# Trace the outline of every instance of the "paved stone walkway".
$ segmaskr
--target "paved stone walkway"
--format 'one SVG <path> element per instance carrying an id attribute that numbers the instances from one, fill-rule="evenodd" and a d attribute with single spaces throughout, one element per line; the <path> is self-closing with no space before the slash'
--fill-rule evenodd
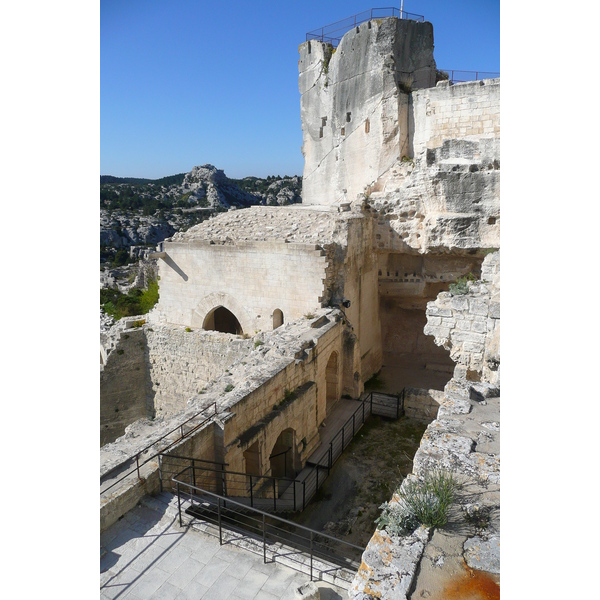
<path id="1" fill-rule="evenodd" d="M 169 600 L 203 599 L 210 600 L 293 600 L 296 588 L 309 580 L 307 575 L 276 563 L 264 564 L 261 556 L 227 544 L 220 546 L 217 538 L 186 527 L 180 528 L 177 517 L 167 512 L 161 512 L 144 505 L 139 505 L 101 535 L 101 599 L 146 600 L 152 599 Z M 316 582 L 320 590 L 322 600 L 335 600 L 346 598 L 346 592 L 323 582 Z"/>

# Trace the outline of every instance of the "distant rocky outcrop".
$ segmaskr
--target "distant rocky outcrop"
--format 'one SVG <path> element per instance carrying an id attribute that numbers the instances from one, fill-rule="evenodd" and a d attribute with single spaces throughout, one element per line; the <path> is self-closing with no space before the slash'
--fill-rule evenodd
<path id="1" fill-rule="evenodd" d="M 270 176 L 265 179 L 250 176 L 240 180 L 228 178 L 223 171 L 210 164 L 193 167 L 190 172 L 157 180 L 130 179 L 102 176 L 100 189 L 101 215 L 100 246 L 111 250 L 128 249 L 138 246 L 154 247 L 165 239 L 202 221 L 212 214 L 235 208 L 243 208 L 255 205 L 265 205 L 276 206 L 300 203 L 302 178 L 297 176 L 290 177 Z M 137 256 L 138 252 L 132 250 L 131 254 Z"/>

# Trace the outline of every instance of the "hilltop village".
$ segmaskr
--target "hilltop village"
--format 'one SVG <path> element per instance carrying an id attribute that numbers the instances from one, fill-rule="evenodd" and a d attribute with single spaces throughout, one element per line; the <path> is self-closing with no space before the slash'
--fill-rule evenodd
<path id="1" fill-rule="evenodd" d="M 298 47 L 304 165 L 301 203 L 279 206 L 260 205 L 224 211 L 162 241 L 148 257 L 158 263 L 159 301 L 149 313 L 120 319 L 103 335 L 101 347 L 101 529 L 105 531 L 145 497 L 170 489 L 181 470 L 203 464 L 204 484 L 187 480 L 192 490 L 230 497 L 238 479 L 245 479 L 234 498 L 253 503 L 259 498 L 294 513 L 303 510 L 311 476 L 317 473 L 312 498 L 333 463 L 336 415 L 352 415 L 352 436 L 356 431 L 357 406 L 375 415 L 372 381 L 382 380 L 380 408 L 420 419 L 428 425 L 413 461 L 413 472 L 389 500 L 388 512 L 398 507 L 403 493 L 435 472 L 451 473 L 460 484 L 447 529 L 419 523 L 403 530 L 373 524 L 373 535 L 355 569 L 330 576 L 355 599 L 436 597 L 467 567 L 499 586 L 500 194 L 500 79 L 456 83 L 440 78 L 433 55 L 432 23 L 394 18 L 371 19 L 348 31 L 337 46 L 311 39 Z M 328 464 L 314 456 L 329 444 Z M 341 416 L 342 452 L 348 431 Z M 187 516 L 202 521 L 202 515 L 191 510 Z"/>

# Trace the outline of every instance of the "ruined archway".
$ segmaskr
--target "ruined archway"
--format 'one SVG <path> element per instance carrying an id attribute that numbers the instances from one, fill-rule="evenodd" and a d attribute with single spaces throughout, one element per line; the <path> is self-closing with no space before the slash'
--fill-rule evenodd
<path id="1" fill-rule="evenodd" d="M 291 428 L 287 428 L 281 432 L 272 450 L 269 458 L 270 464 L 271 476 L 276 477 L 293 478 L 296 474 L 295 465 L 297 461 L 295 439 L 295 430 Z"/>
<path id="2" fill-rule="evenodd" d="M 326 368 L 326 414 L 328 414 L 333 406 L 338 400 L 339 388 L 339 380 L 338 354 L 335 350 L 330 356 Z"/>
<path id="3" fill-rule="evenodd" d="M 212 330 L 231 334 L 242 335 L 243 331 L 241 324 L 235 315 L 228 309 L 222 306 L 218 306 L 209 312 L 206 316 L 203 323 L 203 329 L 208 330 Z"/>
<path id="4" fill-rule="evenodd" d="M 284 322 L 284 317 L 283 313 L 280 309 L 276 309 L 273 313 L 273 329 L 275 329 L 281 326 Z"/>

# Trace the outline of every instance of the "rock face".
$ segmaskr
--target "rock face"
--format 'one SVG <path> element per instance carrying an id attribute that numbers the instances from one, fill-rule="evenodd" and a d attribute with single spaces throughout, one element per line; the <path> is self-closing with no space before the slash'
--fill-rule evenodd
<path id="1" fill-rule="evenodd" d="M 149 216 L 137 215 L 121 211 L 115 211 L 111 213 L 105 210 L 101 210 L 100 245 L 120 249 L 138 245 L 155 246 L 166 238 L 171 236 L 177 231 L 176 224 L 165 220 L 158 216 Z"/>
<path id="2" fill-rule="evenodd" d="M 345 34 L 335 52 L 329 44 L 313 41 L 301 44 L 299 65 L 304 157 L 303 202 L 307 204 L 326 204 L 350 202 L 370 184 L 378 179 L 395 161 L 408 152 L 408 90 L 434 86 L 436 73 L 433 51 L 433 29 L 431 24 L 393 18 L 372 20 Z"/>

